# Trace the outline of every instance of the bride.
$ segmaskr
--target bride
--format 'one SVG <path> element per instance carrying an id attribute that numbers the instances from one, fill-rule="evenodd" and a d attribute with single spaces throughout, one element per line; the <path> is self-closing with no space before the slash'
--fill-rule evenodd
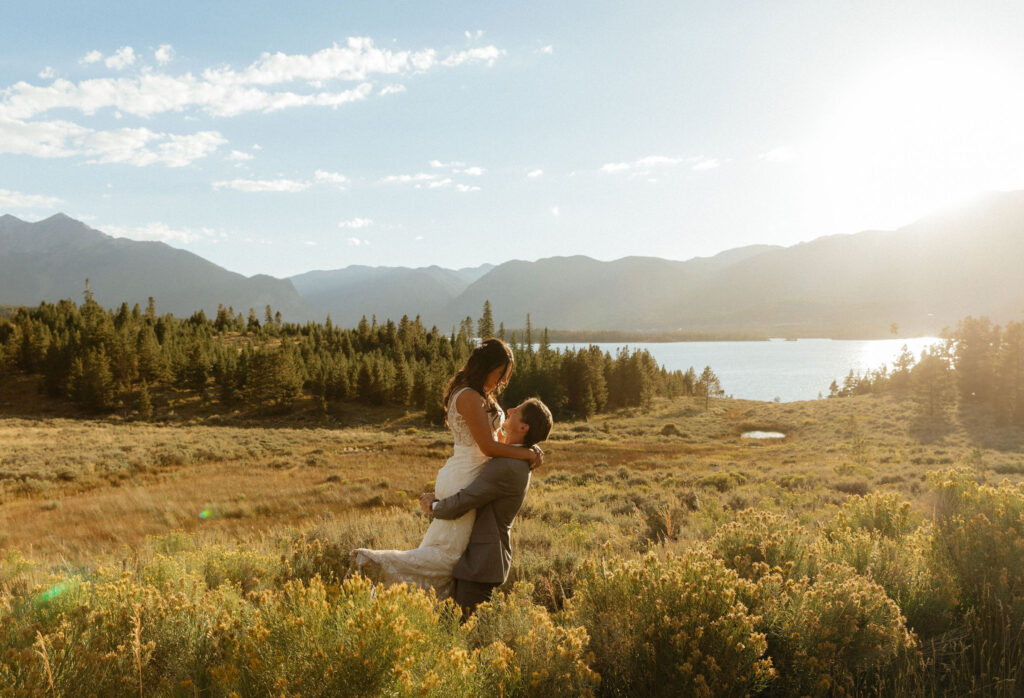
<path id="1" fill-rule="evenodd" d="M 519 435 L 503 435 L 504 415 L 494 395 L 508 383 L 514 366 L 513 352 L 503 340 L 492 338 L 483 341 L 471 354 L 464 367 L 451 378 L 445 391 L 446 423 L 454 437 L 454 454 L 439 471 L 434 488 L 437 499 L 453 495 L 472 482 L 489 458 L 504 457 L 530 461 L 531 470 L 542 463 L 542 453 L 539 447 L 526 448 L 505 443 L 501 438 L 514 439 Z M 420 546 L 412 550 L 386 550 L 356 549 L 351 554 L 353 568 L 376 581 L 388 583 L 405 582 L 436 590 L 440 598 L 449 597 L 452 589 L 452 569 L 467 547 L 477 511 L 473 510 L 454 520 L 432 520 Z"/>

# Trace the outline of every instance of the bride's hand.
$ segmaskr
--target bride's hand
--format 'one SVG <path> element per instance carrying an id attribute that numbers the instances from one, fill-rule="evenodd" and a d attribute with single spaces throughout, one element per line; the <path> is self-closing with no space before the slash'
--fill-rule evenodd
<path id="1" fill-rule="evenodd" d="M 537 445 L 533 445 L 530 449 L 534 455 L 529 462 L 531 471 L 533 471 L 539 468 L 543 465 L 543 450 Z"/>

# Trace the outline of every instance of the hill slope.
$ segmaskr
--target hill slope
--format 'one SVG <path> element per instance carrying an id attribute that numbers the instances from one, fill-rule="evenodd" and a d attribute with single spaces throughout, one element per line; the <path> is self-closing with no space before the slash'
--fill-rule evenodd
<path id="1" fill-rule="evenodd" d="M 10 215 L 0 216 L 0 305 L 36 305 L 42 300 L 55 301 L 65 298 L 80 301 L 87 277 L 96 300 L 102 305 L 113 308 L 123 302 L 145 304 L 150 296 L 155 298 L 158 311 L 187 316 L 201 308 L 208 314 L 216 312 L 219 302 L 243 313 L 253 307 L 262 320 L 264 307 L 268 304 L 288 321 L 322 320 L 322 313 L 301 297 L 290 282 L 263 275 L 247 277 L 226 270 L 190 252 L 173 248 L 161 242 L 144 242 L 114 238 L 61 214 L 30 224 Z"/>
<path id="2" fill-rule="evenodd" d="M 289 278 L 300 294 L 330 315 L 334 323 L 341 326 L 355 326 L 363 316 L 375 315 L 381 320 L 388 318 L 396 320 L 405 315 L 412 317 L 419 315 L 426 324 L 440 321 L 439 310 L 465 289 L 468 285 L 492 269 L 492 265 L 486 264 L 479 267 L 452 270 L 434 266 L 422 268 L 350 266 L 343 269 L 309 272 Z"/>

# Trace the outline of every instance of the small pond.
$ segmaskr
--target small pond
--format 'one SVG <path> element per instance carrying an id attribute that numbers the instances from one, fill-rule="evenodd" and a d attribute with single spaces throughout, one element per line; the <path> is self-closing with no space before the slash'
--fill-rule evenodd
<path id="1" fill-rule="evenodd" d="M 742 438 L 763 439 L 781 439 L 787 437 L 784 433 L 772 431 L 750 431 L 742 433 Z"/>

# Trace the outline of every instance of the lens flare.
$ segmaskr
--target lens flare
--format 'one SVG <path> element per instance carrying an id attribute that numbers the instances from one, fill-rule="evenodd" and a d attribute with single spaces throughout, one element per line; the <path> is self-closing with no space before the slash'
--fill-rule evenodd
<path id="1" fill-rule="evenodd" d="M 54 585 L 40 595 L 39 600 L 43 602 L 47 602 L 64 593 L 67 589 L 67 584 L 63 582 Z"/>
<path id="2" fill-rule="evenodd" d="M 211 518 L 212 514 L 211 509 L 207 508 L 199 512 L 199 518 L 204 520 Z"/>

